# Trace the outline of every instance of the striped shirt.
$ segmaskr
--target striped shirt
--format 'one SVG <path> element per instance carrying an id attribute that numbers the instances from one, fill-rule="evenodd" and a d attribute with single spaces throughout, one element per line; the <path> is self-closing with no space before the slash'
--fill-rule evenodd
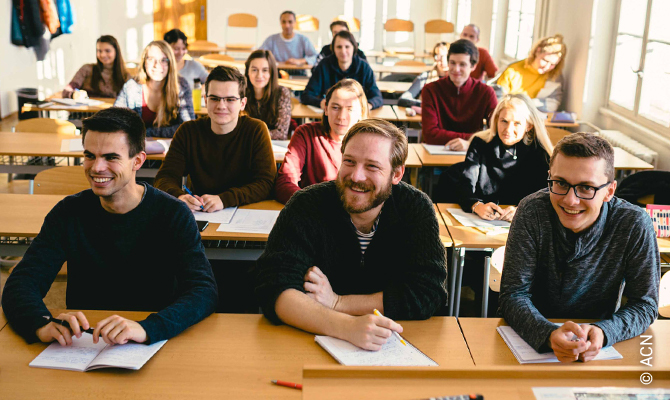
<path id="1" fill-rule="evenodd" d="M 373 225 L 372 229 L 370 233 L 363 233 L 358 230 L 355 226 L 352 220 L 352 226 L 353 224 L 360 246 L 362 256 L 365 252 L 370 243 L 373 238 L 377 228 L 379 220 L 379 215 Z"/>

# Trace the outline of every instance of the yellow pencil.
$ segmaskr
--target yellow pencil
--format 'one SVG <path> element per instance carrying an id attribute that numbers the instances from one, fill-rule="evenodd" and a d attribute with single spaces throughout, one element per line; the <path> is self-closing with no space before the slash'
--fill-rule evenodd
<path id="1" fill-rule="evenodd" d="M 405 340 L 395 331 L 392 331 L 392 332 L 403 345 L 407 346 L 407 344 Z M 376 309 L 374 309 L 374 314 L 377 316 L 383 317 L 383 315 Z"/>

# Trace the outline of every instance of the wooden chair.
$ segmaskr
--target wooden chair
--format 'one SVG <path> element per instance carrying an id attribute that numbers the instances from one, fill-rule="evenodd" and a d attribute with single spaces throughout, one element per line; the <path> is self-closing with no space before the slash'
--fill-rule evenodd
<path id="1" fill-rule="evenodd" d="M 225 35 L 226 39 L 225 54 L 229 51 L 250 53 L 253 49 L 258 41 L 258 18 L 252 14 L 242 13 L 238 13 L 232 14 L 228 17 L 228 23 L 226 27 L 226 33 Z M 254 43 L 228 43 L 228 32 L 230 27 L 237 28 L 253 28 L 256 32 L 256 38 Z"/>
<path id="2" fill-rule="evenodd" d="M 311 15 L 306 15 L 302 14 L 297 16 L 296 21 L 296 30 L 302 32 L 319 32 L 319 20 L 315 17 Z"/>
<path id="3" fill-rule="evenodd" d="M 199 56 L 207 54 L 218 53 L 226 49 L 221 47 L 216 43 L 203 40 L 197 40 L 189 44 L 188 50 L 190 54 L 195 58 L 199 57 Z"/>
<path id="4" fill-rule="evenodd" d="M 670 318 L 670 270 L 663 275 L 660 282 L 659 299 L 659 314 L 666 318 Z"/>
<path id="5" fill-rule="evenodd" d="M 35 178 L 34 194 L 50 194 L 69 195 L 78 193 L 83 190 L 89 189 L 90 185 L 86 177 L 82 166 L 65 166 L 61 167 L 57 167 L 44 170 L 38 173 Z"/>
<path id="6" fill-rule="evenodd" d="M 435 34 L 439 35 L 443 34 L 454 33 L 454 27 L 453 23 L 440 19 L 436 19 L 427 21 L 424 25 L 424 39 L 425 53 L 432 53 L 432 46 L 429 48 L 428 44 L 432 42 L 427 39 L 427 34 Z M 439 39 L 434 42 L 435 43 L 439 42 Z"/>
<path id="7" fill-rule="evenodd" d="M 489 288 L 496 293 L 500 293 L 500 287 L 501 277 L 503 269 L 503 265 L 505 252 L 505 246 L 495 249 L 491 257 L 491 264 L 489 279 Z"/>
<path id="8" fill-rule="evenodd" d="M 18 122 L 14 129 L 17 132 L 30 132 L 45 133 L 68 134 L 74 135 L 76 132 L 76 127 L 72 122 L 61 120 L 46 118 L 35 118 L 24 120 Z"/>
<path id="9" fill-rule="evenodd" d="M 410 54 L 414 56 L 416 40 L 414 28 L 414 23 L 408 20 L 394 19 L 388 19 L 384 24 L 383 30 L 382 47 L 384 51 L 390 54 Z M 413 47 L 397 47 L 387 46 L 387 32 L 403 32 L 412 33 L 413 37 Z"/>
<path id="10" fill-rule="evenodd" d="M 359 32 L 360 32 L 360 27 L 361 25 L 360 20 L 354 17 L 347 17 L 343 15 L 340 15 L 335 18 L 334 18 L 332 22 L 337 21 L 344 21 L 348 24 L 350 32 L 354 33 Z"/>
<path id="11" fill-rule="evenodd" d="M 214 68 L 219 64 L 215 63 L 208 64 L 208 61 L 229 61 L 231 62 L 235 61 L 234 58 L 228 55 L 220 54 L 216 53 L 218 54 L 210 54 L 204 55 L 199 58 L 199 60 L 205 67 Z"/>
<path id="12" fill-rule="evenodd" d="M 548 135 L 552 144 L 556 145 L 558 141 L 562 139 L 565 136 L 570 134 L 571 132 L 568 131 L 560 128 L 552 127 L 546 127 Z"/>
<path id="13" fill-rule="evenodd" d="M 424 62 L 413 60 L 401 60 L 399 61 L 398 61 L 393 65 L 398 66 L 424 66 L 425 68 L 426 64 Z"/>

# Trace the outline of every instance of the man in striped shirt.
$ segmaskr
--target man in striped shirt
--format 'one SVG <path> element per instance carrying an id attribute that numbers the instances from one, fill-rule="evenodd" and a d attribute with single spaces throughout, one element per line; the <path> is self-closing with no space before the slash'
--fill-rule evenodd
<path id="1" fill-rule="evenodd" d="M 267 318 L 275 323 L 285 323 L 307 331 L 339 338 L 369 350 L 379 350 L 394 331 L 402 333 L 402 327 L 392 320 L 428 319 L 446 303 L 446 259 L 432 202 L 425 194 L 401 181 L 408 150 L 406 135 L 389 122 L 378 119 L 367 119 L 357 123 L 349 130 L 342 143 L 342 161 L 336 181 L 312 185 L 295 193 L 282 211 L 270 235 L 265 252 L 258 261 L 256 275 L 256 294 Z M 386 317 L 373 315 L 375 309 L 380 310 Z"/>

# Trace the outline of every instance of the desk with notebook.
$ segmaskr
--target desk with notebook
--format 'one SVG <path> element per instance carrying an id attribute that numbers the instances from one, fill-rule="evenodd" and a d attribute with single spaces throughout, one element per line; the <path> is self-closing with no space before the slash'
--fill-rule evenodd
<path id="1" fill-rule="evenodd" d="M 60 94 L 53 95 L 47 98 L 46 102 L 40 102 L 36 104 L 32 103 L 27 103 L 23 105 L 21 112 L 27 112 L 34 111 L 39 112 L 41 116 L 47 117 L 48 111 L 63 111 L 87 113 L 93 113 L 112 106 L 116 99 L 114 98 L 93 98 L 82 100 L 80 103 L 71 99 L 63 99 Z"/>
<path id="2" fill-rule="evenodd" d="M 131 398 L 138 399 L 154 398 L 171 399 L 202 398 L 245 398 L 301 399 L 301 391 L 271 385 L 270 381 L 275 378 L 300 384 L 304 365 L 337 366 L 337 362 L 315 342 L 315 335 L 287 326 L 274 326 L 261 315 L 227 314 L 214 314 L 170 340 L 138 371 L 131 372 L 117 369 L 105 369 L 90 373 L 31 368 L 27 365 L 48 346 L 40 343 L 28 345 L 10 328 L 0 330 L 0 348 L 4 349 L 0 361 L 0 398 L 45 398 L 64 388 L 76 388 L 75 394 L 84 398 L 97 398 L 103 389 L 107 399 Z M 426 321 L 400 321 L 404 328 L 403 337 L 441 365 L 457 368 L 468 368 L 474 366 L 456 320 L 449 317 L 434 317 Z M 86 311 L 86 315 L 93 324 L 112 313 L 133 319 L 142 319 L 148 313 L 132 312 Z"/>

